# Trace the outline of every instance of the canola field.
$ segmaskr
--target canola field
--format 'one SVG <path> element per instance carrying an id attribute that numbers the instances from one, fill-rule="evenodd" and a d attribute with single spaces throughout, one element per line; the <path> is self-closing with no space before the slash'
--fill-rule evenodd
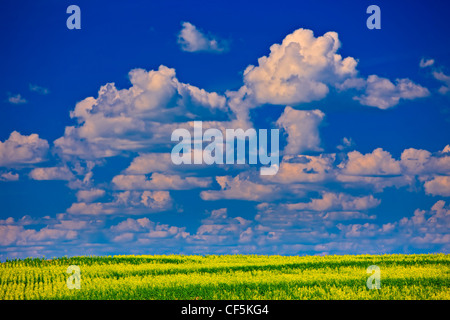
<path id="1" fill-rule="evenodd" d="M 45 259 L 9 260 L 0 264 L 0 300 L 15 299 L 93 299 L 97 300 L 116 299 L 157 299 L 161 300 L 184 299 L 192 300 L 245 299 L 251 300 L 266 299 L 270 300 L 305 299 L 365 299 L 402 300 L 407 299 L 446 300 L 450 299 L 450 256 L 446 254 L 425 254 L 421 255 L 362 255 L 330 256 L 272 256 L 250 255 L 210 255 L 206 256 L 194 255 L 97 256 Z M 366 270 L 371 265 L 379 266 L 380 273 L 380 289 L 369 290 L 366 283 L 370 275 Z M 79 275 L 67 273 L 68 266 L 79 266 Z M 79 289 L 73 287 L 77 284 Z"/>

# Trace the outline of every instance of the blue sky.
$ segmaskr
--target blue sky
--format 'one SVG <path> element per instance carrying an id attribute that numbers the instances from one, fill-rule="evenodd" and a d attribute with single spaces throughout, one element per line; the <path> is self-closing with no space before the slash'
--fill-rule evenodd
<path id="1" fill-rule="evenodd" d="M 277 1 L 229 1 L 222 3 L 211 1 L 76 1 L 5 1 L 0 16 L 0 89 L 0 258 L 35 256 L 176 253 L 336 254 L 449 252 L 450 210 L 450 61 L 448 5 L 443 2 L 411 1 Z M 256 166 L 175 166 L 170 162 L 171 131 L 199 119 L 212 128 L 278 128 L 281 133 L 280 169 L 275 176 L 261 177 Z M 81 30 L 68 30 L 66 8 L 73 3 L 81 8 Z M 373 3 L 381 8 L 381 30 L 368 30 L 366 8 Z"/>

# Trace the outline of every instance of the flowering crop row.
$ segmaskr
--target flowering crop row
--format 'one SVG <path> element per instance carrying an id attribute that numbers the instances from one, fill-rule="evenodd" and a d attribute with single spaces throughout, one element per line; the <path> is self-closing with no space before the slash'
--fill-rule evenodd
<path id="1" fill-rule="evenodd" d="M 450 299 L 450 256 L 443 254 L 430 254 L 428 255 L 369 255 L 347 256 L 271 256 L 249 255 L 200 256 L 190 255 L 136 256 L 74 257 L 70 258 L 10 260 L 0 264 L 0 299 L 214 299 Z M 366 286 L 367 275 L 366 270 L 369 265 L 377 265 L 381 271 L 381 288 L 377 290 L 369 290 Z M 81 281 L 80 289 L 69 289 L 66 283 L 69 276 L 66 272 L 69 265 L 76 265 L 80 267 Z"/>

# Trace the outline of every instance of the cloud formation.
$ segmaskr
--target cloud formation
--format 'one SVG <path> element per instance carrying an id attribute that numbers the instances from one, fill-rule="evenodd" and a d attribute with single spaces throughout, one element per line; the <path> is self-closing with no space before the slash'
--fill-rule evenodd
<path id="1" fill-rule="evenodd" d="M 182 22 L 182 28 L 178 36 L 178 43 L 183 51 L 192 52 L 200 52 L 200 51 L 221 53 L 228 50 L 228 43 L 224 40 L 212 35 L 208 35 L 200 31 L 197 27 L 192 24 L 188 22 Z"/>
<path id="2" fill-rule="evenodd" d="M 105 190 L 92 188 L 93 189 L 85 190 L 79 190 L 76 194 L 77 200 L 80 202 L 91 202 L 96 199 L 103 197 L 105 194 L 106 193 Z"/>
<path id="3" fill-rule="evenodd" d="M 49 94 L 50 91 L 47 88 L 39 86 L 35 84 L 29 84 L 29 90 L 33 92 L 35 92 L 42 95 L 45 95 Z"/>
<path id="4" fill-rule="evenodd" d="M 318 127 L 325 115 L 322 111 L 318 110 L 305 111 L 303 110 L 296 110 L 288 106 L 287 106 L 278 120 L 277 120 L 276 125 L 284 129 L 287 134 L 287 146 L 283 149 L 283 154 L 288 155 L 293 155 L 300 154 L 306 151 L 321 151 Z"/>
<path id="5" fill-rule="evenodd" d="M 390 153 L 380 148 L 376 148 L 373 152 L 364 155 L 357 151 L 352 151 L 347 154 L 348 158 L 345 162 L 342 162 L 339 166 L 342 170 L 342 174 L 353 175 L 398 175 L 401 171 L 399 162 L 393 159 Z"/>
<path id="6" fill-rule="evenodd" d="M 318 156 L 302 155 L 288 156 L 284 156 L 280 164 L 280 168 L 277 174 L 272 176 L 265 176 L 264 179 L 283 184 L 304 183 L 319 183 L 332 178 L 333 176 L 335 158 L 335 154 L 322 154 Z"/>
<path id="7" fill-rule="evenodd" d="M 286 36 L 280 44 L 275 44 L 270 47 L 270 55 L 258 58 L 258 65 L 249 65 L 244 72 L 244 85 L 242 89 L 255 101 L 253 107 L 264 104 L 285 105 L 297 105 L 322 99 L 328 95 L 333 88 L 338 91 L 355 90 L 357 94 L 354 98 L 363 105 L 385 109 L 395 106 L 402 100 L 411 100 L 426 97 L 430 94 L 428 89 L 406 78 L 402 79 L 396 79 L 394 84 L 391 80 L 374 75 L 370 75 L 366 79 L 360 76 L 357 67 L 357 60 L 352 57 L 342 57 L 338 52 L 341 45 L 337 32 L 328 32 L 321 36 L 315 37 L 312 31 L 307 29 L 299 29 Z M 360 91 L 364 91 L 361 95 Z"/>
<path id="8" fill-rule="evenodd" d="M 10 93 L 9 96 L 7 100 L 10 104 L 18 105 L 21 104 L 26 104 L 27 102 L 28 101 L 24 98 L 23 98 L 21 94 L 11 95 Z"/>
<path id="9" fill-rule="evenodd" d="M 273 197 L 276 193 L 275 187 L 270 186 L 251 181 L 248 177 L 241 177 L 238 175 L 234 177 L 228 176 L 219 176 L 215 178 L 220 187 L 220 190 L 213 190 L 203 191 L 199 194 L 202 199 L 207 201 L 223 199 L 238 199 L 256 201 Z"/>
<path id="10" fill-rule="evenodd" d="M 66 167 L 44 167 L 40 168 L 36 168 L 31 171 L 29 175 L 31 179 L 38 180 L 70 180 L 75 177 L 74 176 L 70 170 Z"/>
<path id="11" fill-rule="evenodd" d="M 74 215 L 92 215 L 96 216 L 113 215 L 138 215 L 166 211 L 172 208 L 173 201 L 168 191 L 149 191 L 147 190 L 142 192 L 136 191 L 128 191 L 113 193 L 113 200 L 109 202 L 91 202 L 93 203 L 79 202 L 73 203 L 70 208 L 67 209 L 67 213 Z"/>
<path id="12" fill-rule="evenodd" d="M 183 190 L 195 188 L 206 188 L 212 183 L 212 179 L 208 177 L 203 178 L 193 177 L 186 177 L 184 178 L 177 175 L 162 174 L 155 171 L 148 179 L 145 175 L 118 175 L 113 178 L 112 182 L 117 189 L 122 190 Z"/>
<path id="13" fill-rule="evenodd" d="M 275 44 L 271 46 L 269 56 L 259 57 L 257 66 L 249 65 L 244 72 L 244 82 L 254 96 L 256 101 L 260 104 L 268 103 L 273 104 L 295 105 L 304 102 L 308 102 L 324 98 L 329 93 L 329 85 L 334 85 L 356 75 L 356 69 L 357 61 L 351 57 L 342 58 L 337 52 L 341 45 L 337 32 L 327 32 L 323 36 L 315 37 L 312 31 L 307 29 L 298 29 L 284 38 L 281 44 Z"/>
<path id="14" fill-rule="evenodd" d="M 155 223 L 147 218 L 134 219 L 130 218 L 110 227 L 110 236 L 113 242 L 122 243 L 133 242 L 138 245 L 144 246 L 160 242 L 162 239 L 165 243 L 181 238 L 185 238 L 187 235 L 184 228 L 180 228 L 163 224 Z"/>
<path id="15" fill-rule="evenodd" d="M 19 180 L 19 175 L 20 174 L 11 172 L 7 171 L 9 172 L 4 172 L 0 173 L 0 181 L 15 181 Z"/>
<path id="16" fill-rule="evenodd" d="M 450 197 L 450 176 L 435 176 L 430 180 L 425 182 L 424 185 L 426 193 L 434 195 L 438 195 L 446 197 Z"/>
<path id="17" fill-rule="evenodd" d="M 76 157 L 84 159 L 92 159 L 116 156 L 131 151 L 144 151 L 153 146 L 168 146 L 170 136 L 173 130 L 182 126 L 189 127 L 188 121 L 196 120 L 201 116 L 205 119 L 217 117 L 221 115 L 227 119 L 226 98 L 216 93 L 210 93 L 191 85 L 179 82 L 175 75 L 175 70 L 161 65 L 158 70 L 146 71 L 142 69 L 135 69 L 130 71 L 129 75 L 132 86 L 128 89 L 117 89 L 113 83 L 106 84 L 100 88 L 97 98 L 89 97 L 78 103 L 70 115 L 79 125 L 65 127 L 64 136 L 54 141 L 56 151 L 63 157 Z"/>
<path id="18" fill-rule="evenodd" d="M 447 94 L 450 90 L 450 76 L 449 76 L 445 74 L 441 71 L 434 71 L 432 74 L 435 79 L 443 83 L 443 84 L 439 89 L 439 93 L 443 94 Z"/>
<path id="19" fill-rule="evenodd" d="M 16 131 L 13 131 L 10 135 L 8 139 L 3 142 L 0 141 L 0 166 L 10 167 L 14 167 L 42 162 L 45 160 L 50 146 L 46 140 L 39 138 L 39 134 L 23 135 Z"/>
<path id="20" fill-rule="evenodd" d="M 369 75 L 365 84 L 365 93 L 359 96 L 355 97 L 361 104 L 382 109 L 388 109 L 398 104 L 401 99 L 406 100 L 411 100 L 429 96 L 430 94 L 428 89 L 414 83 L 408 79 L 396 79 L 395 84 L 388 79 L 379 77 L 376 75 Z"/>
<path id="21" fill-rule="evenodd" d="M 434 65 L 435 61 L 434 59 L 427 59 L 423 58 L 421 59 L 419 64 L 420 68 L 424 68 L 429 67 L 433 65 Z"/>
<path id="22" fill-rule="evenodd" d="M 64 213 L 38 219 L 27 217 L 17 220 L 11 217 L 0 221 L 0 245 L 3 251 L 17 255 L 28 253 L 37 255 L 54 246 L 57 253 L 65 253 L 66 245 L 74 252 L 122 251 L 139 253 L 143 250 L 192 253 L 344 253 L 393 252 L 421 248 L 448 250 L 448 207 L 439 198 L 431 209 L 404 213 L 403 218 L 381 224 L 377 216 L 383 199 L 382 192 L 389 187 L 402 188 L 431 197 L 450 197 L 450 145 L 439 151 L 405 148 L 399 157 L 394 157 L 388 149 L 379 147 L 367 152 L 357 151 L 352 137 L 337 136 L 331 151 L 321 136 L 321 126 L 328 112 L 319 101 L 330 94 L 353 96 L 362 105 L 387 110 L 402 102 L 428 96 L 429 90 L 407 78 L 393 80 L 375 75 L 362 76 L 357 69 L 357 59 L 340 55 L 341 42 L 336 31 L 316 37 L 311 30 L 298 29 L 270 48 L 270 53 L 245 69 L 242 83 L 236 91 L 210 92 L 179 80 L 174 69 L 162 65 L 156 70 L 133 69 L 129 73 L 130 87 L 122 89 L 110 82 L 101 87 L 96 97 L 88 97 L 77 103 L 70 113 L 73 123 L 65 128 L 64 135 L 54 141 L 51 151 L 48 142 L 35 134 L 27 136 L 15 131 L 0 146 L 0 181 L 15 181 L 24 176 L 36 180 L 65 180 L 76 200 L 68 204 Z M 203 129 L 251 128 L 263 108 L 271 108 L 279 117 L 265 119 L 282 132 L 282 149 L 278 173 L 272 176 L 260 176 L 256 166 L 199 166 L 174 165 L 170 159 L 171 133 L 178 128 L 192 129 L 194 120 L 203 120 Z M 225 52 L 227 44 L 185 22 L 179 36 L 180 45 L 184 51 Z M 189 226 L 159 223 L 158 219 L 183 212 L 182 192 L 194 203 L 203 201 L 207 212 L 189 212 L 196 221 Z M 446 74 L 435 71 L 434 77 L 448 87 Z M 242 212 L 240 204 L 245 201 L 254 211 Z M 435 65 L 429 60 L 422 60 L 419 67 L 426 68 Z M 30 85 L 30 90 L 45 94 L 45 88 Z M 120 164 L 109 165 L 112 157 L 120 157 Z"/>

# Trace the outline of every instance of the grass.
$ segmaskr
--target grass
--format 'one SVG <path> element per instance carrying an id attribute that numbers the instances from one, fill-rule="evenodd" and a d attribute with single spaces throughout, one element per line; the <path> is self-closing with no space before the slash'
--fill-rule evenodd
<path id="1" fill-rule="evenodd" d="M 199 256 L 193 255 L 77 257 L 67 258 L 10 260 L 0 264 L 0 299 L 156 299 L 162 300 L 183 299 L 205 299 L 209 300 L 224 299 L 249 299 L 253 300 L 262 299 L 277 300 L 300 299 L 376 299 L 390 300 L 419 299 L 433 300 L 450 298 L 450 256 L 445 254 L 425 254 L 419 255 L 296 256 L 224 255 Z M 381 289 L 369 290 L 365 284 L 369 276 L 365 270 L 371 265 L 377 265 L 381 271 Z M 70 275 L 65 272 L 70 265 L 78 265 L 81 271 L 81 289 L 68 289 L 66 282 Z"/>

